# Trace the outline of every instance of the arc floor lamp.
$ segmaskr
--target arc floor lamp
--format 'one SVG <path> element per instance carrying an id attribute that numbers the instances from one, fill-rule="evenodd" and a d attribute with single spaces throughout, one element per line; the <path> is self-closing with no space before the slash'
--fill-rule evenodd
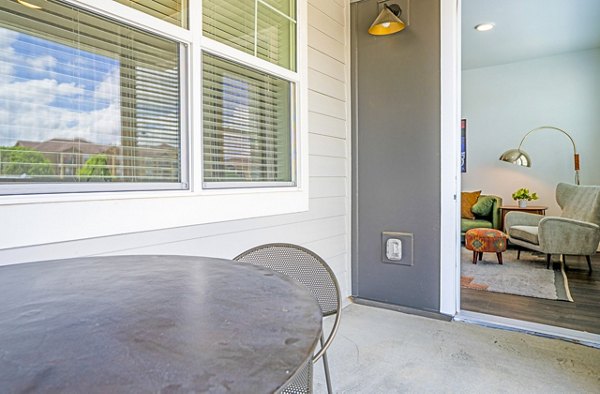
<path id="1" fill-rule="evenodd" d="M 568 137 L 571 142 L 573 147 L 575 176 L 575 184 L 580 185 L 579 174 L 580 164 L 579 155 L 577 152 L 575 143 L 572 137 L 565 130 L 552 126 L 540 126 L 527 132 L 522 139 L 517 149 L 509 149 L 500 156 L 499 160 L 522 166 L 531 167 L 531 160 L 528 154 L 521 149 L 523 143 L 528 136 L 534 132 L 545 129 L 559 131 Z"/>

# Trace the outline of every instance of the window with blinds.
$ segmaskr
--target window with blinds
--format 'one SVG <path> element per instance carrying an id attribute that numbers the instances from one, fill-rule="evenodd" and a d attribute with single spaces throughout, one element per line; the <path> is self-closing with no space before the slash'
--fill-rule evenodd
<path id="1" fill-rule="evenodd" d="M 184 0 L 113 0 L 115 1 L 151 15 L 159 19 L 164 20 L 177 26 L 185 28 L 188 28 L 188 1 Z"/>
<path id="2" fill-rule="evenodd" d="M 255 68 L 251 61 L 231 60 L 241 57 L 233 51 L 228 54 L 228 61 L 205 50 L 202 58 L 203 68 L 203 176 L 204 186 L 210 188 L 295 185 L 295 111 L 297 104 L 295 98 L 295 81 L 285 79 Z M 225 2 L 217 0 L 203 0 L 203 35 L 290 71 L 296 71 L 296 0 L 241 0 L 234 2 Z"/>
<path id="3" fill-rule="evenodd" d="M 294 102 L 294 87 L 291 82 L 209 54 L 203 53 L 203 110 L 204 186 L 209 187 L 228 187 L 270 185 L 274 183 L 293 185 L 294 177 L 292 154 L 294 139 L 292 125 Z"/>
<path id="4" fill-rule="evenodd" d="M 2 1 L 0 5 L 0 184 L 64 184 L 67 191 L 88 190 L 171 189 L 184 188 L 186 180 L 182 173 L 182 137 L 180 117 L 180 44 L 55 1 L 43 1 L 41 9 L 33 9 L 12 1 Z M 171 4 L 176 2 L 156 1 L 147 3 Z M 81 188 L 69 189 L 75 183 Z"/>
<path id="5" fill-rule="evenodd" d="M 235 1 L 203 0 L 203 32 L 205 36 L 290 70 L 296 71 L 296 0 L 241 0 Z"/>

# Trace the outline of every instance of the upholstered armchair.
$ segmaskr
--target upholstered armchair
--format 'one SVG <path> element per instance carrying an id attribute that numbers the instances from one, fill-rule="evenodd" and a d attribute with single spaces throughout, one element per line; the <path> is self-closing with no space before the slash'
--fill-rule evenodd
<path id="1" fill-rule="evenodd" d="M 505 227 L 508 233 L 510 242 L 519 246 L 546 254 L 547 262 L 547 268 L 550 268 L 551 254 L 563 254 L 563 262 L 566 255 L 582 255 L 586 257 L 590 273 L 592 269 L 591 257 L 597 250 L 600 240 L 600 186 L 579 186 L 561 183 L 556 187 L 556 199 L 562 210 L 561 217 L 544 216 L 513 211 L 507 213 L 505 219 Z"/>

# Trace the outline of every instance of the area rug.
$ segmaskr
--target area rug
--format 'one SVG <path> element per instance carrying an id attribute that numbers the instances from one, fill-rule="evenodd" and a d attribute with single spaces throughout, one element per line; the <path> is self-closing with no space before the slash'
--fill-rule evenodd
<path id="1" fill-rule="evenodd" d="M 517 251 L 510 249 L 503 253 L 503 265 L 498 264 L 496 253 L 484 253 L 482 261 L 472 264 L 472 252 L 462 246 L 461 259 L 461 287 L 479 290 L 520 295 L 547 299 L 573 302 L 569 289 L 566 275 L 564 271 L 564 265 L 560 262 L 560 269 L 546 269 L 546 262 L 545 257 L 526 251 L 521 252 L 520 260 L 516 259 Z"/>

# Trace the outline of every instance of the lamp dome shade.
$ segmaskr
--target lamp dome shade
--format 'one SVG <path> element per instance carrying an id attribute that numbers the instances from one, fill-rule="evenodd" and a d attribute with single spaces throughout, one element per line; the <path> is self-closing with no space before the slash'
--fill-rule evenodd
<path id="1" fill-rule="evenodd" d="M 401 11 L 396 5 L 399 13 L 395 14 L 389 6 L 385 5 L 375 20 L 372 24 L 368 31 L 372 35 L 387 35 L 397 33 L 405 28 L 405 24 L 397 15 L 399 15 Z"/>
<path id="2" fill-rule="evenodd" d="M 505 152 L 500 156 L 499 160 L 526 167 L 531 167 L 531 160 L 529 156 L 526 152 L 519 149 L 510 149 Z"/>

